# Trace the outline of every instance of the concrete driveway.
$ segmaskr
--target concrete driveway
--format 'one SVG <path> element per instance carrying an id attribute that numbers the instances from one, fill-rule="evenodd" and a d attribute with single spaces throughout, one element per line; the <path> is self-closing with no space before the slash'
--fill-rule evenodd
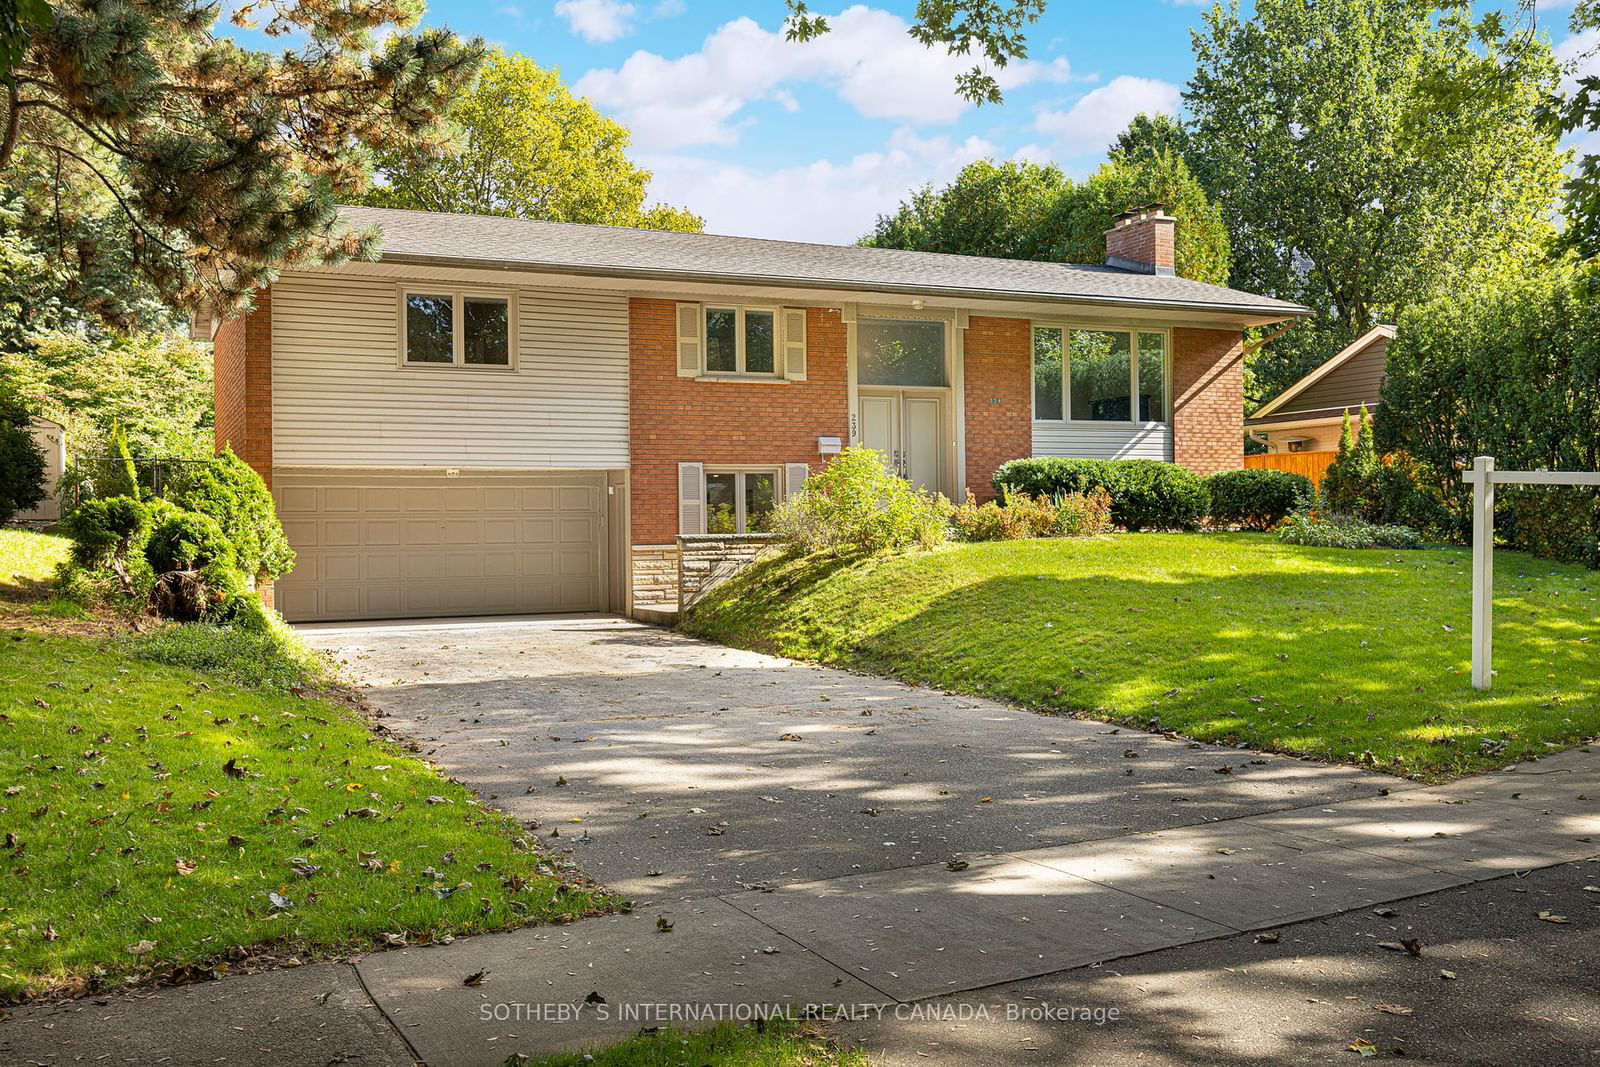
<path id="1" fill-rule="evenodd" d="M 1080 842 L 1369 796 L 1408 784 L 1386 776 L 1154 736 L 717 646 L 611 616 L 304 626 L 304 637 L 341 660 L 398 732 L 419 741 L 429 758 L 512 816 L 537 822 L 542 844 L 568 851 L 587 874 L 638 901 L 689 898 L 888 870 L 943 860 Z"/>

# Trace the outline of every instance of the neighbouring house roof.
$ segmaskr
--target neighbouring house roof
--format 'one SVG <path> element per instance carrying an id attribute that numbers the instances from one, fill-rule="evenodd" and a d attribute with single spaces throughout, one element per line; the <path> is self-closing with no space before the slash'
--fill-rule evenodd
<path id="1" fill-rule="evenodd" d="M 355 228 L 380 228 L 380 250 L 384 261 L 704 283 L 755 283 L 819 289 L 1127 305 L 1237 313 L 1270 321 L 1311 315 L 1310 310 L 1293 303 L 1180 278 L 1159 276 L 1100 265 L 1066 264 L 524 220 L 497 217 L 344 206 L 341 219 Z"/>
<path id="2" fill-rule="evenodd" d="M 1394 325 L 1379 325 L 1374 327 L 1258 409 L 1245 423 L 1250 426 L 1289 421 L 1302 421 L 1326 417 L 1341 417 L 1345 410 L 1354 410 L 1363 404 L 1371 410 L 1377 406 L 1387 350 L 1396 333 Z"/>

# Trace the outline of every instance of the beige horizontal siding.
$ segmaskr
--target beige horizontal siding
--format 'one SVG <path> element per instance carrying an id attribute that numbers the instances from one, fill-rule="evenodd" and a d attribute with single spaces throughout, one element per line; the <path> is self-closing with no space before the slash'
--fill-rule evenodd
<path id="1" fill-rule="evenodd" d="M 1035 422 L 1033 426 L 1033 456 L 1098 459 L 1147 459 L 1172 461 L 1172 428 L 1166 424 L 1051 424 Z"/>
<path id="2" fill-rule="evenodd" d="M 1289 403 L 1279 415 L 1292 411 L 1307 411 L 1343 407 L 1353 409 L 1365 403 L 1370 409 L 1377 403 L 1384 376 L 1388 339 L 1379 336 L 1365 349 L 1309 387 Z"/>
<path id="3" fill-rule="evenodd" d="M 399 310 L 396 281 L 335 272 L 285 274 L 273 288 L 273 426 L 276 465 L 357 467 L 624 468 L 628 462 L 628 332 L 626 298 L 603 293 L 517 288 L 517 367 L 513 371 L 458 367 L 403 367 L 398 364 Z"/>

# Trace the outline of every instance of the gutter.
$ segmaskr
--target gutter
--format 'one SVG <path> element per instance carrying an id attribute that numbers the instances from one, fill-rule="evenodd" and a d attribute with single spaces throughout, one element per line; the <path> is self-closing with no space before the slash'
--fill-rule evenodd
<path id="1" fill-rule="evenodd" d="M 1203 311 L 1277 316 L 1277 320 L 1309 318 L 1315 314 L 1306 307 L 1285 303 L 1270 305 L 1224 304 L 1208 302 L 1091 295 L 1046 294 L 1035 291 L 876 283 L 713 272 L 554 264 L 520 261 L 488 260 L 410 253 L 382 253 L 380 262 L 422 266 L 449 267 L 531 273 L 563 274 L 602 278 L 621 278 L 645 281 L 672 281 L 721 284 L 757 284 L 816 290 L 839 289 L 862 292 L 893 292 L 954 298 L 988 298 L 1125 307 L 1129 305 L 1164 310 Z"/>

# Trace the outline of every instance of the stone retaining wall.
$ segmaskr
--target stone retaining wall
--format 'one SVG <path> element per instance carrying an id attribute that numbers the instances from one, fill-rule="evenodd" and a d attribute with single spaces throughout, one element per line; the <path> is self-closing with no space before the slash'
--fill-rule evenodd
<path id="1" fill-rule="evenodd" d="M 680 610 L 687 611 L 708 591 L 749 564 L 774 544 L 771 535 L 739 534 L 683 536 L 678 537 L 678 595 Z"/>

